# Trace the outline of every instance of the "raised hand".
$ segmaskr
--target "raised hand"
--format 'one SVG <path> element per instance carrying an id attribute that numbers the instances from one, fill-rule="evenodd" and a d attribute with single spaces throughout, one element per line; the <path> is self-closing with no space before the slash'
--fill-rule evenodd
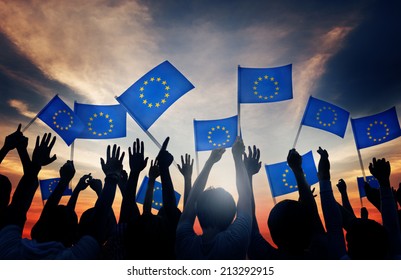
<path id="1" fill-rule="evenodd" d="M 159 167 L 156 160 L 155 159 L 155 163 L 152 159 L 151 161 L 151 165 L 149 169 L 149 177 L 150 179 L 154 179 L 154 180 L 158 177 L 160 176 L 160 172 Z"/>
<path id="2" fill-rule="evenodd" d="M 346 183 L 343 179 L 339 179 L 339 180 L 336 186 L 337 186 L 338 189 L 341 194 L 346 193 L 347 191 L 347 187 Z"/>
<path id="3" fill-rule="evenodd" d="M 245 146 L 241 137 L 237 136 L 237 137 L 232 147 L 232 153 L 234 157 L 238 157 L 242 158 L 243 153 L 244 155 L 245 150 Z"/>
<path id="4" fill-rule="evenodd" d="M 39 167 L 45 166 L 53 162 L 57 159 L 56 155 L 50 156 L 51 151 L 55 143 L 56 139 L 56 137 L 51 138 L 51 133 L 47 134 L 46 132 L 40 141 L 40 139 L 39 135 L 36 139 L 36 142 L 34 150 L 32 156 L 32 163 L 38 167 L 41 168 Z"/>
<path id="5" fill-rule="evenodd" d="M 60 172 L 60 178 L 69 182 L 74 177 L 75 173 L 75 169 L 73 163 L 73 161 L 68 160 L 60 169 L 59 174 Z"/>
<path id="6" fill-rule="evenodd" d="M 389 161 L 387 161 L 383 158 L 378 160 L 375 157 L 369 165 L 369 169 L 371 173 L 379 182 L 382 188 L 383 181 L 385 182 L 389 182 L 389 179 L 391 171 L 391 167 Z"/>
<path id="7" fill-rule="evenodd" d="M 17 147 L 17 146 L 21 141 L 22 138 L 23 140 L 23 135 L 21 131 L 21 125 L 20 123 L 16 131 L 11 134 L 7 136 L 6 135 L 5 141 L 3 147 L 7 152 L 12 150 Z"/>
<path id="8" fill-rule="evenodd" d="M 208 161 L 213 164 L 219 162 L 226 150 L 225 148 L 224 148 L 213 149 L 209 157 Z"/>
<path id="9" fill-rule="evenodd" d="M 191 158 L 189 154 L 185 154 L 185 160 L 183 155 L 182 157 L 181 155 L 181 167 L 178 163 L 178 168 L 180 172 L 184 177 L 184 178 L 193 176 L 192 175 L 193 170 L 193 166 L 194 160 L 192 159 L 191 161 Z"/>
<path id="10" fill-rule="evenodd" d="M 244 154 L 244 158 L 243 160 L 249 176 L 251 176 L 258 173 L 261 167 L 260 154 L 260 150 L 255 147 L 257 146 L 253 145 L 253 151 L 249 145 L 248 148 L 248 156 L 245 152 Z"/>
<path id="11" fill-rule="evenodd" d="M 89 187 L 98 195 L 96 196 L 100 196 L 100 195 L 102 191 L 102 181 L 99 179 L 98 179 L 93 178 L 88 181 Z"/>
<path id="12" fill-rule="evenodd" d="M 319 180 L 330 180 L 330 163 L 328 159 L 329 156 L 327 151 L 322 149 L 320 146 L 319 149 L 317 151 L 320 155 L 321 156 L 320 159 L 318 166 L 318 176 Z"/>
<path id="13" fill-rule="evenodd" d="M 296 170 L 301 170 L 302 168 L 302 157 L 295 149 L 291 149 L 288 154 L 287 158 L 287 162 L 290 167 L 293 171 Z"/>
<path id="14" fill-rule="evenodd" d="M 167 147 L 169 142 L 169 137 L 167 137 L 163 143 L 158 155 L 157 155 L 156 159 L 160 168 L 166 168 L 170 166 L 174 159 L 174 157 L 167 151 Z"/>
<path id="15" fill-rule="evenodd" d="M 123 169 L 123 164 L 122 164 L 125 153 L 123 151 L 121 155 L 120 154 L 120 147 L 118 147 L 115 143 L 113 146 L 112 153 L 110 150 L 111 148 L 109 144 L 107 148 L 107 153 L 106 162 L 102 157 L 101 160 L 101 166 L 103 171 L 106 176 L 106 177 L 110 177 L 115 179 L 117 183 L 121 175 L 121 173 Z"/>
<path id="16" fill-rule="evenodd" d="M 128 150 L 129 152 L 129 161 L 131 172 L 134 172 L 139 174 L 146 166 L 147 165 L 148 157 L 144 158 L 144 143 L 137 138 L 133 143 L 133 145 L 132 152 L 130 146 Z"/>
<path id="17" fill-rule="evenodd" d="M 81 177 L 76 186 L 76 188 L 80 190 L 80 191 L 84 190 L 89 186 L 89 182 L 92 178 L 91 173 L 87 174 L 86 174 Z"/>

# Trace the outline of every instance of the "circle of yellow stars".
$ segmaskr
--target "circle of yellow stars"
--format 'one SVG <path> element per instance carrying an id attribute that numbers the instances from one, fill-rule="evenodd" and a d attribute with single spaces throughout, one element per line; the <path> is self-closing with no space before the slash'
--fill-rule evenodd
<path id="1" fill-rule="evenodd" d="M 223 126 L 218 125 L 216 126 L 211 128 L 208 132 L 207 139 L 208 137 L 208 142 L 215 147 L 223 147 L 227 145 L 231 140 L 230 132 Z M 214 142 L 212 137 L 213 135 L 213 133 L 219 132 L 219 131 L 226 134 L 226 138 L 224 142 L 220 143 L 216 143 Z"/>
<path id="2" fill-rule="evenodd" d="M 297 188 L 299 187 L 297 185 L 293 186 L 295 185 L 290 185 L 287 180 L 287 177 L 289 173 L 289 169 L 287 167 L 284 171 L 284 173 L 282 175 L 282 181 L 285 187 L 289 187 L 290 189 Z M 306 175 L 304 172 L 304 177 L 306 177 Z"/>
<path id="3" fill-rule="evenodd" d="M 55 184 L 58 184 L 58 180 L 54 180 L 49 183 L 48 188 L 48 189 L 51 194 L 53 190 L 52 186 Z"/>
<path id="4" fill-rule="evenodd" d="M 320 108 L 316 114 L 316 119 L 319 124 L 325 127 L 327 126 L 330 127 L 331 125 L 335 125 L 337 120 L 338 115 L 335 109 L 334 109 L 329 106 L 330 107 L 322 106 L 324 107 Z M 321 117 L 321 114 L 326 111 L 329 111 L 333 113 L 333 117 L 331 122 L 324 122 Z"/>
<path id="5" fill-rule="evenodd" d="M 278 81 L 276 81 L 274 77 L 267 75 L 262 76 L 264 77 L 260 76 L 253 82 L 253 93 L 258 99 L 269 100 L 274 99 L 275 96 L 279 95 L 279 91 L 280 89 Z M 259 85 L 264 81 L 267 81 L 274 84 L 275 89 L 273 93 L 265 95 L 260 93 L 258 90 Z"/>
<path id="6" fill-rule="evenodd" d="M 73 119 L 73 115 L 72 117 L 71 113 L 66 110 L 59 110 L 55 112 L 52 118 L 54 127 L 61 130 L 67 130 L 71 128 L 74 122 Z M 57 122 L 57 118 L 62 115 L 63 115 L 65 114 L 67 115 L 67 119 L 69 119 L 69 121 L 67 125 L 61 125 Z M 65 119 L 65 117 L 61 117 L 64 119 Z"/>
<path id="7" fill-rule="evenodd" d="M 152 202 L 153 205 L 162 207 L 163 205 L 163 203 L 162 202 L 158 202 L 153 199 Z M 161 191 L 161 188 L 159 187 L 155 187 L 154 191 L 152 192 Z"/>
<path id="8" fill-rule="evenodd" d="M 374 142 L 381 142 L 385 140 L 386 140 L 387 136 L 389 136 L 390 132 L 390 128 L 389 130 L 387 123 L 386 125 L 383 121 L 375 121 L 371 123 L 370 123 L 366 130 L 367 130 L 367 136 L 369 139 L 370 140 Z M 385 132 L 383 136 L 381 137 L 376 137 L 372 135 L 372 130 L 376 127 L 381 127 L 382 128 L 383 128 Z M 376 128 L 375 132 L 376 131 L 379 130 Z"/>
<path id="9" fill-rule="evenodd" d="M 152 77 L 148 80 L 145 80 L 139 90 L 140 92 L 139 97 L 142 101 L 142 104 L 149 108 L 158 108 L 167 102 L 167 98 L 168 99 L 170 95 L 169 91 L 171 87 L 166 83 L 168 82 L 164 80 L 159 77 L 155 78 L 156 77 Z M 152 103 L 147 100 L 145 94 L 145 88 L 151 83 L 160 83 L 164 88 L 164 94 L 162 98 L 161 98 L 159 102 Z"/>
<path id="10" fill-rule="evenodd" d="M 113 120 L 111 119 L 109 114 L 106 114 L 102 112 L 98 112 L 100 113 L 95 113 L 89 118 L 89 122 L 87 123 L 88 127 L 88 129 L 92 134 L 100 137 L 105 136 L 106 136 L 110 133 L 112 133 L 114 127 Z M 102 118 L 109 124 L 108 129 L 105 131 L 96 131 L 96 128 L 93 127 L 93 121 L 100 119 L 102 119 Z"/>

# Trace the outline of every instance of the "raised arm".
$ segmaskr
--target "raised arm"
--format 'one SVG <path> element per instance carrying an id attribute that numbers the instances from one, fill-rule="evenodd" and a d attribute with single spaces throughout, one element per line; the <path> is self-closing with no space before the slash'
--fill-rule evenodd
<path id="1" fill-rule="evenodd" d="M 120 147 L 117 147 L 117 145 L 113 145 L 112 152 L 110 145 L 107 148 L 107 154 L 106 161 L 101 157 L 101 163 L 102 169 L 105 175 L 105 180 L 104 187 L 95 205 L 94 215 L 93 220 L 93 226 L 91 230 L 91 235 L 100 242 L 98 243 L 102 245 L 105 240 L 105 234 L 104 230 L 107 226 L 107 219 L 110 214 L 112 210 L 112 206 L 115 196 L 117 185 L 123 169 L 123 164 L 124 152 L 120 154 Z"/>
<path id="2" fill-rule="evenodd" d="M 329 156 L 327 151 L 319 147 L 318 153 L 320 154 L 320 160 L 318 166 L 318 175 L 320 187 L 321 204 L 326 227 L 327 231 L 329 251 L 329 258 L 334 259 L 339 259 L 346 255 L 346 250 L 345 243 L 342 226 L 342 218 L 340 210 L 336 201 L 334 197 L 331 184 L 330 167 Z"/>
<path id="3" fill-rule="evenodd" d="M 380 187 L 381 210 L 383 225 L 389 233 L 391 243 L 392 253 L 399 257 L 401 254 L 401 232 L 398 217 L 397 208 L 393 194 L 393 192 L 390 186 L 390 178 L 391 168 L 390 163 L 383 158 L 378 160 L 374 157 L 372 161 L 369 165 L 369 169 L 372 175 L 378 180 Z"/>
<path id="4" fill-rule="evenodd" d="M 192 161 L 189 154 L 185 154 L 185 160 L 183 156 L 181 156 L 181 167 L 179 164 L 178 166 L 180 173 L 183 175 L 184 179 L 184 208 L 190 192 L 191 191 L 192 183 L 192 179 L 193 165 L 194 161 L 192 158 Z"/>
<path id="5" fill-rule="evenodd" d="M 158 176 L 159 177 L 160 176 L 159 165 L 158 167 L 157 162 L 154 163 L 152 159 L 151 164 L 149 171 L 149 178 L 148 185 L 146 191 L 143 207 L 143 215 L 150 215 L 151 213 L 153 195 L 155 182 Z"/>
<path id="6" fill-rule="evenodd" d="M 291 149 L 288 154 L 287 158 L 287 162 L 293 172 L 295 176 L 298 187 L 299 198 L 301 203 L 302 203 L 307 211 L 314 222 L 313 223 L 314 232 L 318 234 L 325 232 L 322 222 L 318 213 L 318 208 L 309 184 L 307 183 L 302 166 L 302 158 L 299 154 L 295 149 Z"/>
<path id="7" fill-rule="evenodd" d="M 73 191 L 73 192 L 67 204 L 68 207 L 75 211 L 76 204 L 78 199 L 79 193 L 84 190 L 89 186 L 89 182 L 92 178 L 91 173 L 87 174 L 86 174 L 81 177 Z"/>
<path id="8" fill-rule="evenodd" d="M 162 146 L 156 159 L 159 166 L 160 176 L 161 177 L 162 189 L 163 207 L 168 219 L 173 219 L 175 215 L 177 207 L 176 206 L 176 201 L 175 196 L 174 189 L 170 173 L 169 168 L 173 161 L 173 157 L 167 150 L 167 146 L 169 141 L 169 137 L 167 137 L 164 142 Z"/>
<path id="9" fill-rule="evenodd" d="M 348 197 L 347 188 L 346 182 L 342 179 L 340 179 L 336 185 L 341 195 L 342 201 L 342 206 L 351 214 L 355 217 L 356 217 Z"/>
<path id="10" fill-rule="evenodd" d="M 138 181 L 140 172 L 146 167 L 148 159 L 144 157 L 144 143 L 137 138 L 133 143 L 133 148 L 129 147 L 129 159 L 130 171 L 128 179 L 123 196 L 120 212 L 120 216 L 119 223 L 126 223 L 140 216 L 140 213 L 137 205 L 135 201 L 136 194 Z"/>
<path id="11" fill-rule="evenodd" d="M 43 166 L 47 165 L 56 160 L 56 155 L 50 156 L 51 151 L 56 141 L 56 137 L 51 138 L 51 134 L 44 134 L 41 140 L 38 135 L 36 142 L 31 161 L 26 171 L 22 177 L 15 191 L 7 211 L 7 224 L 17 224 L 22 230 L 26 220 L 26 215 L 31 205 L 33 198 L 38 186 L 38 174 Z"/>
<path id="12" fill-rule="evenodd" d="M 212 151 L 202 170 L 199 175 L 196 179 L 194 183 L 188 198 L 186 205 L 180 218 L 180 223 L 187 222 L 193 224 L 195 220 L 196 214 L 195 206 L 200 194 L 202 193 L 205 188 L 210 172 L 214 164 L 218 162 L 221 158 L 225 151 L 224 147 Z"/>

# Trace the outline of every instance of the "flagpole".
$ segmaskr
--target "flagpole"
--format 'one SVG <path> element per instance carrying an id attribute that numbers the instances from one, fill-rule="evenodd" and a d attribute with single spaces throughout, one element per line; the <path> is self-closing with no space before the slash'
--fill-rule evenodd
<path id="1" fill-rule="evenodd" d="M 360 165 L 363 177 L 365 182 L 366 182 L 366 175 L 364 170 L 364 166 L 362 161 L 361 152 L 360 154 L 360 149 L 357 148 L 357 151 Z M 361 207 L 363 207 L 363 202 L 361 196 L 360 199 Z"/>
<path id="2" fill-rule="evenodd" d="M 35 121 L 38 117 L 49 105 L 52 100 L 57 96 L 59 95 L 57 94 L 46 104 L 47 105 L 43 107 L 29 123 L 21 130 L 21 132 L 25 132 Z"/>
<path id="3" fill-rule="evenodd" d="M 302 122 L 299 126 L 296 136 L 293 146 L 293 149 L 295 149 L 298 139 L 299 138 L 302 127 Z"/>

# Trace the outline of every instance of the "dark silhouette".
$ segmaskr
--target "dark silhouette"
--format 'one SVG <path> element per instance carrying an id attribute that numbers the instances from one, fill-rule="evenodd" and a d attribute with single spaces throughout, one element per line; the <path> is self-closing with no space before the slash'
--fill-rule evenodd
<path id="1" fill-rule="evenodd" d="M 236 206 L 231 194 L 221 188 L 210 188 L 204 191 L 209 174 L 214 164 L 220 160 L 226 149 L 217 149 L 212 151 L 201 172 L 194 183 L 178 225 L 177 230 L 176 248 L 177 258 L 182 259 L 245 259 L 250 238 L 252 223 L 252 211 L 251 190 L 247 172 L 242 158 L 245 148 L 242 139 L 238 137 L 232 147 L 232 152 L 235 165 L 238 196 L 238 201 Z M 194 221 L 197 216 L 203 232 L 199 237 L 193 230 Z"/>

